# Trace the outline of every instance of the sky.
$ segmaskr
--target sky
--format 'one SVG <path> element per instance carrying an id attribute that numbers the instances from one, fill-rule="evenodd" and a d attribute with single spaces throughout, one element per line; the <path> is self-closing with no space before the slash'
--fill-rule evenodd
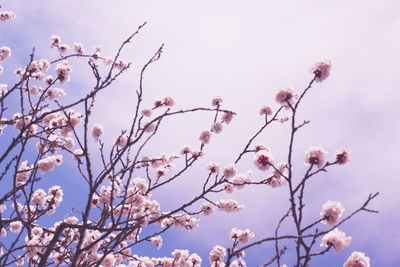
<path id="1" fill-rule="evenodd" d="M 251 136 L 263 124 L 263 118 L 258 115 L 259 107 L 269 103 L 275 110 L 274 96 L 277 88 L 290 84 L 299 93 L 313 77 L 309 70 L 318 60 L 329 59 L 332 63 L 332 73 L 326 81 L 316 84 L 304 100 L 298 119 L 312 121 L 299 132 L 294 155 L 296 169 L 299 174 L 307 168 L 303 165 L 304 152 L 309 146 L 322 145 L 333 159 L 335 149 L 345 146 L 351 148 L 351 160 L 347 166 L 331 168 L 328 173 L 317 177 L 307 190 L 308 215 L 318 218 L 320 208 L 328 199 L 341 201 L 346 209 L 345 215 L 358 208 L 370 193 L 380 191 L 380 196 L 371 205 L 379 214 L 360 214 L 340 228 L 353 237 L 352 245 L 337 255 L 332 252 L 327 256 L 313 261 L 311 266 L 340 266 L 353 251 L 364 251 L 371 259 L 372 266 L 399 266 L 400 235 L 398 229 L 399 218 L 398 165 L 400 146 L 398 71 L 400 37 L 397 36 L 400 29 L 399 2 L 394 0 L 370 1 L 353 0 L 345 1 L 240 1 L 234 0 L 206 1 L 102 1 L 28 1 L 16 0 L 1 2 L 3 10 L 13 10 L 17 16 L 15 20 L 0 25 L 0 44 L 13 48 L 13 58 L 1 79 L 11 77 L 12 68 L 25 64 L 33 46 L 39 57 L 55 58 L 55 52 L 48 49 L 51 34 L 59 34 L 66 43 L 82 42 L 88 50 L 96 45 L 102 45 L 105 54 L 112 56 L 121 42 L 143 23 L 148 23 L 121 56 L 134 64 L 131 70 L 123 75 L 113 86 L 97 99 L 93 122 L 101 122 L 106 128 L 105 141 L 112 142 L 120 130 L 127 127 L 134 106 L 140 68 L 151 57 L 161 44 L 166 44 L 161 60 L 150 67 L 145 77 L 145 102 L 148 106 L 157 98 L 171 96 L 176 100 L 177 108 L 208 106 L 215 95 L 223 96 L 225 108 L 232 109 L 238 114 L 230 125 L 207 146 L 205 157 L 180 181 L 153 195 L 167 209 L 188 200 L 204 178 L 206 164 L 214 160 L 225 164 L 233 161 Z M 249 187 L 232 195 L 247 207 L 243 212 L 236 214 L 216 214 L 208 218 L 201 218 L 200 228 L 190 234 L 180 229 L 168 234 L 165 247 L 157 255 L 167 256 L 175 248 L 187 248 L 202 255 L 206 264 L 208 251 L 216 244 L 229 245 L 228 235 L 232 227 L 249 228 L 255 232 L 257 239 L 269 234 L 288 205 L 286 188 L 273 189 Z M 178 153 L 183 145 L 196 145 L 200 131 L 209 126 L 212 116 L 203 113 L 166 120 L 154 142 L 148 148 L 147 153 Z M 288 124 L 276 124 L 255 141 L 269 145 L 276 159 L 284 160 L 288 142 Z M 80 96 L 93 84 L 88 68 L 78 62 L 72 73 L 72 81 L 67 87 L 69 98 Z M 249 251 L 247 258 L 250 267 L 264 263 L 272 253 L 268 245 Z M 75 197 L 67 198 L 68 187 L 73 188 L 82 181 L 74 177 L 71 166 L 71 176 L 61 172 L 52 173 L 55 181 L 66 184 L 66 204 L 73 203 Z M 252 157 L 237 167 L 244 172 L 252 168 L 255 177 L 262 175 L 252 166 Z"/>

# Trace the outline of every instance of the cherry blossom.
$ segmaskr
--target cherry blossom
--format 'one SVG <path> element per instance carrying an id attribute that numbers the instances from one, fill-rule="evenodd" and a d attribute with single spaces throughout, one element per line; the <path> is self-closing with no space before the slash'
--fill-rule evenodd
<path id="1" fill-rule="evenodd" d="M 288 107 L 293 105 L 295 100 L 295 97 L 293 88 L 288 86 L 289 87 L 285 87 L 278 89 L 277 93 L 276 91 L 275 99 L 277 103 L 285 107 Z"/>
<path id="2" fill-rule="evenodd" d="M 327 225 L 334 225 L 342 215 L 344 211 L 344 208 L 340 202 L 333 201 L 329 200 L 323 205 L 321 209 L 320 216 L 322 220 L 322 224 L 323 223 Z"/>
<path id="3" fill-rule="evenodd" d="M 221 96 L 217 96 L 213 98 L 211 102 L 212 106 L 216 106 L 215 107 L 220 105 L 221 104 L 223 100 Z"/>
<path id="4" fill-rule="evenodd" d="M 273 162 L 274 160 L 272 155 L 269 151 L 265 150 L 261 150 L 255 154 L 254 159 L 254 163 L 256 167 L 263 171 L 268 170 Z"/>
<path id="5" fill-rule="evenodd" d="M 267 105 L 265 105 L 262 107 L 261 108 L 259 112 L 260 115 L 272 115 L 273 112 L 271 107 Z"/>
<path id="6" fill-rule="evenodd" d="M 211 138 L 211 132 L 207 130 L 205 130 L 201 132 L 199 139 L 203 144 L 208 144 Z"/>
<path id="7" fill-rule="evenodd" d="M 315 165 L 319 168 L 320 168 L 324 167 L 325 163 L 325 156 L 327 152 L 321 147 L 315 146 L 309 148 L 308 149 L 305 153 L 305 162 L 306 164 Z"/>
<path id="8" fill-rule="evenodd" d="M 312 69 L 309 71 L 315 75 L 316 79 L 317 82 L 321 82 L 327 78 L 329 76 L 331 67 L 331 62 L 328 60 L 323 60 L 325 61 L 320 61 L 316 63 Z"/>
<path id="9" fill-rule="evenodd" d="M 356 251 L 354 251 L 349 257 L 343 265 L 343 267 L 370 267 L 370 259 L 364 253 Z"/>
<path id="10" fill-rule="evenodd" d="M 92 135 L 94 139 L 98 141 L 100 137 L 104 134 L 104 127 L 100 124 L 97 124 L 93 125 L 92 131 Z"/>
<path id="11" fill-rule="evenodd" d="M 232 164 L 228 164 L 224 166 L 223 171 L 223 175 L 224 173 L 225 178 L 227 178 L 227 179 L 232 177 L 236 175 L 237 170 L 235 166 L 235 164 L 231 163 Z"/>
<path id="12" fill-rule="evenodd" d="M 343 165 L 349 161 L 350 159 L 349 152 L 347 148 L 343 147 L 341 148 L 335 152 L 336 162 L 341 165 Z"/>
<path id="13" fill-rule="evenodd" d="M 352 238 L 345 235 L 345 233 L 341 231 L 337 228 L 335 228 L 335 229 L 331 231 L 324 235 L 321 242 L 321 246 L 326 247 L 333 247 L 335 252 L 338 253 L 351 244 Z"/>

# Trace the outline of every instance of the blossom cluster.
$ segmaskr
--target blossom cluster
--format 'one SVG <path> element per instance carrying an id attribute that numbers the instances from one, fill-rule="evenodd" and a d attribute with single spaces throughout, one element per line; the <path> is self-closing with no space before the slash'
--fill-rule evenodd
<path id="1" fill-rule="evenodd" d="M 329 232 L 325 235 L 323 237 L 321 242 L 321 246 L 326 247 L 333 247 L 334 251 L 337 253 L 341 251 L 345 248 L 349 246 L 352 240 L 352 238 L 347 236 L 346 235 L 345 233 L 341 231 L 337 228 L 335 228 L 335 229 Z"/>
<path id="2" fill-rule="evenodd" d="M 9 124 L 14 137 L 3 158 L 9 160 L 0 179 L 11 177 L 13 186 L 0 200 L 0 238 L 15 237 L 17 256 L 12 249 L 3 250 L 3 241 L 0 250 L 0 255 L 19 266 L 34 266 L 47 264 L 85 266 L 92 264 L 107 267 L 167 266 L 200 267 L 203 261 L 200 256 L 183 249 L 175 249 L 169 257 L 148 257 L 134 254 L 136 247 L 147 242 L 155 249 L 161 249 L 169 240 L 163 239 L 163 234 L 173 228 L 181 228 L 191 232 L 200 226 L 200 215 L 209 216 L 216 210 L 227 212 L 240 212 L 245 206 L 233 198 L 221 199 L 220 195 L 252 186 L 260 185 L 275 188 L 286 186 L 289 191 L 291 209 L 287 216 L 291 215 L 297 224 L 296 243 L 299 247 L 303 244 L 301 224 L 296 212 L 302 216 L 304 187 L 309 178 L 332 165 L 343 165 L 350 160 L 348 148 L 336 150 L 334 162 L 327 162 L 325 149 L 314 145 L 305 152 L 304 162 L 310 167 L 304 178 L 297 183 L 291 158 L 292 145 L 287 162 L 275 160 L 279 153 L 273 155 L 271 149 L 262 143 L 256 145 L 252 143 L 267 125 L 276 122 L 294 121 L 300 99 L 292 86 L 279 87 L 274 99 L 280 107 L 275 109 L 269 105 L 262 106 L 258 113 L 266 120 L 263 128 L 253 136 L 234 162 L 223 165 L 212 160 L 207 166 L 207 175 L 200 194 L 180 206 L 165 211 L 156 196 L 158 188 L 176 181 L 197 161 L 204 155 L 214 135 L 219 134 L 230 124 L 236 114 L 231 110 L 223 109 L 221 95 L 211 99 L 211 106 L 185 110 L 175 110 L 175 99 L 169 96 L 159 98 L 145 109 L 142 104 L 142 88 L 137 92 L 138 100 L 134 119 L 130 128 L 120 130 L 111 147 L 107 152 L 104 126 L 99 123 L 92 124 L 90 117 L 97 94 L 111 84 L 123 72 L 131 65 L 119 57 L 120 49 L 115 57 L 102 56 L 102 48 L 97 45 L 91 53 L 79 42 L 73 43 L 72 48 L 57 35 L 51 35 L 50 46 L 57 54 L 57 60 L 36 59 L 34 53 L 28 65 L 14 70 L 15 77 L 18 81 L 15 86 L 0 83 L 0 97 L 3 105 L 8 96 L 17 92 L 22 104 L 11 111 L 1 111 L 0 136 Z M 198 147 L 185 146 L 177 153 L 144 154 L 147 144 L 157 132 L 164 117 L 197 111 L 213 113 L 213 120 L 202 130 L 197 138 Z M 79 210 L 74 209 L 61 220 L 45 226 L 41 224 L 41 216 L 54 215 L 63 201 L 64 191 L 57 184 L 45 190 L 41 181 L 69 159 L 65 155 L 74 158 L 72 162 L 87 185 L 88 189 L 86 208 Z M 209 253 L 209 262 L 211 266 L 245 267 L 243 244 L 253 245 L 266 241 L 253 241 L 255 233 L 248 229 L 233 228 L 228 236 L 234 243 L 230 249 L 217 245 Z M 352 238 L 336 228 L 345 209 L 340 202 L 328 200 L 322 207 L 314 225 L 320 222 L 333 228 L 322 237 L 320 246 L 339 252 L 350 245 Z M 82 98 L 69 104 L 64 104 L 68 90 L 57 86 L 63 86 L 73 78 L 70 58 L 87 59 L 98 86 Z M 311 70 L 315 81 L 321 82 L 329 76 L 332 63 L 328 61 L 320 61 Z M 344 267 L 369 266 L 369 258 L 360 252 L 353 252 L 345 263 Z M 6 60 L 13 54 L 10 47 L 0 46 L 0 63 Z M 36 146 L 37 157 L 31 159 L 25 152 L 31 142 Z M 13 12 L 0 12 L 0 21 L 7 21 L 15 17 Z M 241 171 L 240 160 L 248 162 L 255 170 Z M 92 152 L 92 143 L 99 145 L 99 156 Z M 104 75 L 97 63 L 101 61 L 108 70 Z M 161 54 L 161 49 L 148 63 L 156 62 Z M 293 135 L 300 126 L 291 126 Z M 279 236 L 276 229 L 276 239 L 286 239 Z M 133 34 L 121 47 L 130 42 Z M 94 138 L 88 141 L 86 135 L 90 135 Z M 279 261 L 281 256 L 279 252 L 275 257 Z M 99 171 L 93 166 L 103 166 Z M 14 153 L 21 147 L 20 154 Z M 0 75 L 4 71 L 0 65 Z"/>
<path id="3" fill-rule="evenodd" d="M 340 202 L 332 201 L 330 200 L 324 204 L 321 209 L 320 216 L 323 223 L 327 225 L 332 225 L 336 224 L 338 220 L 342 215 L 344 211 L 344 208 Z"/>

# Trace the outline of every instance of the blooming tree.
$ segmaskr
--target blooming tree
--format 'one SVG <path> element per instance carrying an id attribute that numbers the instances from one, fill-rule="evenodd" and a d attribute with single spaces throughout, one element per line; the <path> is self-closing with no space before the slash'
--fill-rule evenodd
<path id="1" fill-rule="evenodd" d="M 107 150 L 103 137 L 106 130 L 100 123 L 92 122 L 92 112 L 97 96 L 130 68 L 131 64 L 120 58 L 121 53 L 145 25 L 145 23 L 123 42 L 113 57 L 103 56 L 100 46 L 89 51 L 79 42 L 70 47 L 57 35 L 51 36 L 50 47 L 55 53 L 54 59 L 37 59 L 33 50 L 26 65 L 14 71 L 14 84 L 0 84 L 0 141 L 0 185 L 0 265 L 35 266 L 153 266 L 246 266 L 245 251 L 266 242 L 274 243 L 274 257 L 266 260 L 265 266 L 271 265 L 284 266 L 285 257 L 295 259 L 295 266 L 309 266 L 311 259 L 331 251 L 338 253 L 350 245 L 352 238 L 338 228 L 359 212 L 377 212 L 368 208 L 369 204 L 379 193 L 370 194 L 357 209 L 345 215 L 343 206 L 339 201 L 328 200 L 313 218 L 304 218 L 305 189 L 314 176 L 320 175 L 333 166 L 347 164 L 350 158 L 348 148 L 338 148 L 333 158 L 327 158 L 325 149 L 312 145 L 305 153 L 304 162 L 308 167 L 302 176 L 295 175 L 293 160 L 295 136 L 309 121 L 298 122 L 297 113 L 305 96 L 312 90 L 312 86 L 328 78 L 331 67 L 330 61 L 320 61 L 311 69 L 312 77 L 306 88 L 298 93 L 291 87 L 278 88 L 275 99 L 278 107 L 264 106 L 259 111 L 264 121 L 258 131 L 243 142 L 243 149 L 225 164 L 210 162 L 204 170 L 204 183 L 190 200 L 170 210 L 164 210 L 162 204 L 157 201 L 157 189 L 176 182 L 204 156 L 206 147 L 213 136 L 222 132 L 236 115 L 234 111 L 223 108 L 220 95 L 212 99 L 210 106 L 181 109 L 176 108 L 174 99 L 168 96 L 154 101 L 152 106 L 144 107 L 144 75 L 149 66 L 159 60 L 163 51 L 162 45 L 141 69 L 139 86 L 136 92 L 136 103 L 130 126 L 122 130 Z M 254 232 L 249 229 L 232 229 L 229 236 L 233 244 L 228 248 L 218 245 L 211 249 L 208 259 L 203 259 L 198 255 L 187 250 L 174 250 L 169 257 L 157 258 L 134 254 L 132 251 L 146 243 L 153 243 L 156 250 L 163 245 L 163 234 L 175 227 L 186 228 L 189 232 L 198 227 L 201 216 L 211 216 L 216 209 L 225 212 L 240 212 L 245 206 L 234 199 L 222 199 L 221 195 L 250 186 L 284 187 L 289 197 L 288 208 L 278 220 L 272 235 L 256 239 Z M 197 147 L 184 146 L 177 154 L 144 155 L 144 149 L 152 140 L 165 118 L 196 112 L 210 113 L 211 125 L 199 133 Z M 62 167 L 65 157 L 72 157 L 87 191 L 82 209 L 49 226 L 42 223 L 47 215 L 50 221 L 63 200 L 63 189 L 57 185 L 43 189 L 41 181 L 51 176 L 51 172 Z M 93 77 L 94 86 L 85 96 L 66 103 L 61 99 L 68 93 L 62 88 L 73 76 L 70 59 L 87 61 Z M 255 142 L 265 129 L 281 122 L 288 126 L 290 135 L 287 157 L 277 160 L 268 146 Z M 353 252 L 343 266 L 370 266 L 368 257 L 363 252 Z M 251 170 L 237 170 L 239 161 L 254 162 L 254 167 L 263 173 L 262 178 L 253 178 Z M 0 46 L 0 75 L 7 66 L 7 61 L 13 52 L 10 47 Z M 291 234 L 280 234 L 280 227 L 285 222 L 293 225 Z M 0 21 L 5 22 L 15 18 L 14 13 L 1 11 Z M 281 245 L 284 240 L 294 244 L 291 248 Z M 101 168 L 96 168 L 94 162 L 101 162 Z M 31 151 L 31 144 L 35 145 L 35 152 Z M 283 116 L 285 110 L 290 116 Z"/>

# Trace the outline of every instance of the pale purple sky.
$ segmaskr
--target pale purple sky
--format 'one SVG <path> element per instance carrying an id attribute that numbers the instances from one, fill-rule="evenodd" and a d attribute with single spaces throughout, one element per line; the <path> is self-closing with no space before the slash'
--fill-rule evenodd
<path id="1" fill-rule="evenodd" d="M 277 87 L 291 84 L 299 92 L 313 76 L 308 71 L 315 61 L 329 58 L 332 62 L 332 73 L 326 81 L 315 86 L 304 101 L 300 119 L 308 119 L 312 122 L 300 132 L 295 150 L 298 169 L 304 168 L 302 161 L 304 151 L 308 146 L 323 145 L 332 157 L 336 149 L 344 145 L 352 150 L 351 162 L 346 166 L 332 168 L 328 174 L 317 177 L 309 190 L 309 215 L 318 217 L 321 205 L 330 199 L 342 201 L 347 213 L 358 207 L 370 192 L 380 191 L 381 195 L 372 205 L 380 214 L 361 214 L 342 228 L 354 238 L 351 247 L 332 258 L 332 266 L 339 266 L 353 250 L 364 251 L 371 256 L 373 266 L 399 266 L 400 235 L 398 225 L 400 218 L 398 185 L 399 173 L 398 165 L 400 147 L 399 136 L 399 85 L 400 5 L 399 1 L 226 1 L 148 1 L 28 1 L 16 0 L 3 4 L 4 9 L 14 11 L 18 18 L 6 25 L 1 25 L 1 44 L 13 47 L 15 60 L 23 63 L 34 44 L 41 56 L 48 55 L 49 35 L 59 34 L 66 43 L 81 42 L 89 49 L 98 44 L 104 46 L 104 54 L 112 55 L 119 43 L 145 21 L 149 23 L 122 56 L 133 63 L 133 70 L 125 75 L 99 99 L 94 120 L 104 123 L 109 141 L 127 124 L 134 104 L 138 70 L 162 43 L 166 43 L 162 60 L 150 68 L 146 76 L 145 89 L 145 101 L 148 105 L 157 98 L 169 95 L 174 97 L 179 108 L 209 105 L 210 99 L 217 94 L 223 95 L 225 107 L 235 110 L 238 114 L 230 126 L 214 139 L 206 150 L 208 154 L 192 172 L 173 188 L 182 194 L 173 193 L 179 202 L 189 199 L 193 179 L 203 179 L 205 172 L 203 166 L 213 159 L 227 164 L 234 159 L 251 134 L 261 126 L 262 118 L 258 116 L 259 107 L 268 103 L 277 108 L 273 98 Z M 197 242 L 200 250 L 209 249 L 216 244 L 228 244 L 228 233 L 233 226 L 251 228 L 260 238 L 272 228 L 285 209 L 287 197 L 285 189 L 248 188 L 233 196 L 242 201 L 247 207 L 242 213 L 228 216 L 217 215 L 203 220 L 200 228 L 189 235 L 182 231 L 182 239 Z M 178 152 L 183 145 L 196 145 L 199 131 L 208 126 L 211 119 L 208 114 L 200 114 L 193 119 L 189 116 L 167 121 L 149 150 L 153 152 Z M 284 160 L 288 140 L 286 124 L 275 126 L 257 140 L 270 146 L 277 160 Z M 71 74 L 78 88 L 70 88 L 72 96 L 92 84 L 88 72 L 75 71 Z M 242 172 L 252 168 L 250 157 L 246 164 L 239 165 Z M 164 198 L 169 193 L 164 191 L 159 198 Z"/>

